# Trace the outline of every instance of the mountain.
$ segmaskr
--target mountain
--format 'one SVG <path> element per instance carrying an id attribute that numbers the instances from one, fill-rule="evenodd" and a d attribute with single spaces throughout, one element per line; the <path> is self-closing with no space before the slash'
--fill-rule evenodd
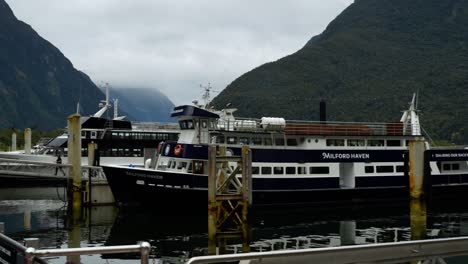
<path id="1" fill-rule="evenodd" d="M 174 122 L 176 121 L 169 116 L 174 107 L 174 105 L 167 96 L 156 89 L 142 88 L 115 88 L 110 91 L 110 98 L 114 99 L 118 99 L 118 108 L 128 114 L 128 118 L 132 120 L 146 122 Z"/>
<path id="2" fill-rule="evenodd" d="M 458 0 L 356 0 L 329 24 L 321 34 L 312 38 L 298 51 L 277 61 L 264 64 L 240 76 L 230 84 L 213 100 L 213 104 L 219 107 L 231 102 L 233 107 L 239 108 L 237 116 L 281 116 L 292 119 L 319 119 L 319 100 L 324 99 L 327 104 L 328 120 L 347 121 L 380 121 L 399 120 L 402 110 L 406 109 L 413 93 L 418 91 L 422 125 L 432 138 L 437 139 L 453 140 L 457 143 L 468 143 L 468 1 Z"/>
<path id="3" fill-rule="evenodd" d="M 17 19 L 5 1 L 0 0 L 0 129 L 11 127 L 19 128 L 34 127 L 46 130 L 65 127 L 67 122 L 67 116 L 75 112 L 79 101 L 82 115 L 91 114 L 98 110 L 99 100 L 103 99 L 104 95 L 90 79 L 87 75 L 74 68 L 71 62 L 55 47 L 36 32 L 27 24 Z"/>

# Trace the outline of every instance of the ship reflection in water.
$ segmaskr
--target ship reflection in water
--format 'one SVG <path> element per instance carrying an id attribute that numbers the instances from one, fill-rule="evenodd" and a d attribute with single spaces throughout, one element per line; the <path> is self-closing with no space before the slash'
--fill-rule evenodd
<path id="1" fill-rule="evenodd" d="M 42 189 L 44 199 L 26 200 L 22 197 L 16 200 L 13 194 L 0 200 L 0 222 L 5 222 L 6 234 L 17 240 L 30 237 L 40 238 L 40 248 L 65 248 L 71 245 L 89 246 L 135 244 L 139 241 L 149 241 L 153 247 L 151 257 L 159 263 L 184 263 L 191 257 L 207 254 L 208 239 L 207 230 L 207 214 L 203 212 L 194 213 L 186 208 L 175 208 L 171 211 L 139 208 L 118 208 L 111 206 L 94 207 L 85 211 L 79 221 L 72 221 L 67 217 L 65 203 L 57 198 L 61 191 L 52 188 L 47 196 Z M 420 204 L 392 206 L 341 207 L 337 206 L 252 210 L 250 216 L 252 237 L 250 243 L 251 252 L 257 252 L 286 249 L 299 249 L 373 243 L 406 241 L 414 239 L 423 239 L 464 236 L 468 236 L 468 206 L 462 206 L 449 203 L 441 205 L 424 206 Z M 81 256 L 80 263 L 139 263 L 139 255 L 131 254 L 103 255 Z M 242 241 L 227 240 L 226 253 L 239 253 L 242 249 Z M 65 258 L 48 259 L 50 263 L 65 263 Z M 460 258 L 444 259 L 448 263 L 462 263 Z"/>

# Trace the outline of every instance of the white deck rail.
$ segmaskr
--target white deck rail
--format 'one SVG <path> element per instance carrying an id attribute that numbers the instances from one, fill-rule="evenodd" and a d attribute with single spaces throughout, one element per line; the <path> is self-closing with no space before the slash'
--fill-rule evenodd
<path id="1" fill-rule="evenodd" d="M 264 264 L 283 263 L 293 264 L 306 263 L 343 264 L 370 263 L 403 263 L 411 261 L 427 260 L 420 263 L 446 263 L 440 258 L 445 257 L 459 256 L 468 255 L 468 237 L 459 237 L 455 238 L 449 238 L 386 243 L 348 246 L 294 250 L 283 250 L 275 251 L 208 256 L 194 257 L 189 260 L 187 264 L 219 263 L 231 261 L 243 261 L 240 263 L 260 263 Z"/>

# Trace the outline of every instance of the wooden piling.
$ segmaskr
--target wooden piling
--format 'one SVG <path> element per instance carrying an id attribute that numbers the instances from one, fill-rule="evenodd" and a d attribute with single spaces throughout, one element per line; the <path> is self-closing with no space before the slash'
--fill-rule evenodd
<path id="1" fill-rule="evenodd" d="M 425 144 L 424 140 L 418 138 L 409 142 L 409 181 L 410 197 L 413 199 L 422 199 L 424 195 L 424 160 Z"/>
<path id="2" fill-rule="evenodd" d="M 25 154 L 31 154 L 31 130 L 30 128 L 26 128 L 24 131 L 24 150 Z"/>
<path id="3" fill-rule="evenodd" d="M 212 255 L 216 254 L 216 248 L 217 242 L 216 244 L 217 218 L 217 212 L 216 191 L 217 187 L 216 180 L 216 145 L 210 145 L 208 152 L 208 213 L 208 254 Z"/>
<path id="4" fill-rule="evenodd" d="M 16 151 L 17 149 L 17 135 L 15 131 L 14 133 L 13 131 L 12 136 L 11 151 Z"/>
<path id="5" fill-rule="evenodd" d="M 70 170 L 70 174 L 72 179 L 69 183 L 68 187 L 69 199 L 69 204 L 71 204 L 72 209 L 73 213 L 79 214 L 81 212 L 82 198 L 82 188 L 81 165 L 81 131 L 80 114 L 74 114 L 68 117 L 68 162 L 71 166 Z"/>
<path id="6" fill-rule="evenodd" d="M 241 150 L 241 156 L 226 156 L 226 149 L 222 145 L 217 152 L 216 145 L 210 145 L 208 155 L 208 236 L 208 254 L 223 254 L 225 250 L 227 239 L 234 238 L 241 238 L 243 246 L 243 253 L 250 251 L 250 228 L 248 220 L 248 210 L 252 202 L 251 188 L 252 184 L 251 175 L 251 152 L 249 146 L 243 146 Z M 232 170 L 229 165 L 228 162 L 237 162 L 236 168 Z M 242 172 L 242 177 L 240 181 L 237 175 Z"/>

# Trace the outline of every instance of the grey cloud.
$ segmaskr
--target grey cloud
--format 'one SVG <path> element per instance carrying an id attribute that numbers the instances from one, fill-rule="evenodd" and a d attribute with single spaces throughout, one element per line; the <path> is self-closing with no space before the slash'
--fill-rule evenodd
<path id="1" fill-rule="evenodd" d="M 96 83 L 108 82 L 115 87 L 145 87 L 156 88 L 165 93 L 175 104 L 188 103 L 193 99 L 201 96 L 202 90 L 199 86 L 210 82 L 215 90 L 222 90 L 237 77 L 253 68 L 270 61 L 276 60 L 298 50 L 313 36 L 323 31 L 327 24 L 352 2 L 347 0 L 242 1 L 229 0 L 223 1 L 212 1 L 202 0 L 196 1 L 182 0 L 178 1 L 130 0 L 66 0 L 7 0 L 17 17 L 29 24 L 41 35 L 59 48 L 73 63 L 75 67 L 87 73 Z"/>

